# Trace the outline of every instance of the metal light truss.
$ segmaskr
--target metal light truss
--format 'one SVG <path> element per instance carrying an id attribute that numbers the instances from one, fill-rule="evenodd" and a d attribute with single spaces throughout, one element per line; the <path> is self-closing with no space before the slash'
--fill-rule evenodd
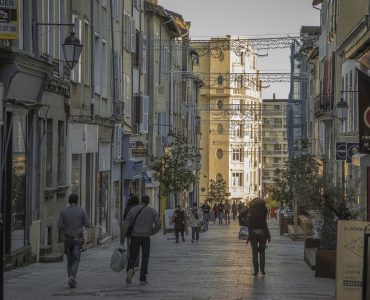
<path id="1" fill-rule="evenodd" d="M 292 75 L 291 73 L 284 73 L 276 72 L 272 73 L 268 72 L 244 73 L 199 73 L 183 72 L 175 72 L 173 73 L 178 75 L 182 74 L 186 78 L 190 76 L 194 76 L 199 79 L 202 83 L 203 88 L 231 89 L 245 88 L 249 89 L 253 89 L 257 87 L 262 87 L 261 83 L 269 84 L 272 83 L 279 83 L 290 82 Z M 293 75 L 296 80 L 308 80 L 308 73 L 300 73 Z"/>
<path id="2" fill-rule="evenodd" d="M 301 37 L 297 36 L 281 36 L 279 37 L 249 38 L 245 37 L 241 38 L 213 38 L 206 40 L 189 39 L 175 40 L 147 40 L 146 43 L 155 50 L 166 49 L 180 50 L 187 46 L 189 46 L 197 52 L 198 56 L 211 56 L 217 58 L 221 57 L 225 51 L 232 51 L 238 55 L 244 53 L 247 55 L 252 54 L 261 56 L 265 56 L 266 54 L 257 53 L 257 51 L 273 49 L 279 49 L 290 48 L 291 45 Z"/>
<path id="3" fill-rule="evenodd" d="M 285 36 L 283 37 L 259 38 L 250 38 L 228 39 L 223 38 L 217 39 L 213 38 L 210 40 L 191 40 L 190 43 L 191 47 L 197 52 L 199 56 L 207 55 L 215 57 L 220 57 L 224 51 L 233 51 L 235 54 L 240 55 L 244 52 L 244 53 L 249 54 L 249 53 L 259 55 L 256 51 L 272 49 L 280 49 L 289 48 L 294 41 L 299 38 L 298 36 L 294 37 Z"/>

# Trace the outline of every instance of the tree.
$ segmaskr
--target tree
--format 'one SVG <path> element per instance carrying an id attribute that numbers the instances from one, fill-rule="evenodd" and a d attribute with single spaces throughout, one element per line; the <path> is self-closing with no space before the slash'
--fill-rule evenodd
<path id="1" fill-rule="evenodd" d="M 154 171 L 154 178 L 161 183 L 164 188 L 164 192 L 173 192 L 175 197 L 175 203 L 177 206 L 178 202 L 179 194 L 190 187 L 190 185 L 194 183 L 198 180 L 195 175 L 191 167 L 194 163 L 196 155 L 194 147 L 188 144 L 186 137 L 180 135 L 176 137 L 176 141 L 172 144 L 169 150 L 165 151 L 163 155 L 154 159 L 153 169 Z"/>
<path id="2" fill-rule="evenodd" d="M 355 219 L 361 214 L 362 210 L 356 202 L 356 187 L 350 188 L 348 186 L 344 194 L 340 187 L 336 186 L 333 180 L 334 176 L 332 168 L 325 158 L 320 161 L 317 158 L 306 151 L 302 151 L 300 154 L 289 158 L 284 169 L 277 171 L 277 175 L 274 180 L 276 184 L 273 190 L 273 198 L 281 203 L 293 206 L 295 221 L 296 224 L 298 214 L 306 214 L 311 213 L 316 222 L 318 233 L 321 239 L 321 246 L 331 249 L 336 247 L 336 220 L 340 219 L 343 220 Z"/>
<path id="3" fill-rule="evenodd" d="M 211 178 L 210 183 L 209 192 L 207 193 L 206 200 L 211 203 L 213 202 L 217 202 L 226 201 L 228 193 L 227 192 L 227 185 L 225 180 L 224 179 L 212 180 Z"/>

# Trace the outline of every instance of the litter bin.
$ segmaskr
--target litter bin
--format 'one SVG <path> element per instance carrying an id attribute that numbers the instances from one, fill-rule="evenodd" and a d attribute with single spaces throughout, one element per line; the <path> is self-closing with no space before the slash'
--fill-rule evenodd
<path id="1" fill-rule="evenodd" d="M 284 233 L 288 233 L 288 225 L 293 224 L 294 224 L 293 213 L 292 211 L 285 211 L 281 213 L 280 214 L 279 219 L 280 231 L 280 235 L 283 235 Z"/>

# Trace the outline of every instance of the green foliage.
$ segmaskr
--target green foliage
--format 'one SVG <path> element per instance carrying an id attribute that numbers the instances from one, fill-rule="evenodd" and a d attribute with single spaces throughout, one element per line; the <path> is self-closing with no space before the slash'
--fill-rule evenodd
<path id="1" fill-rule="evenodd" d="M 176 142 L 172 144 L 170 149 L 164 153 L 161 157 L 154 158 L 153 168 L 154 172 L 154 178 L 162 184 L 166 192 L 173 192 L 175 195 L 175 199 L 177 199 L 177 195 L 181 192 L 189 188 L 191 184 L 198 180 L 190 166 L 194 162 L 195 156 L 194 147 L 188 144 L 187 140 L 184 136 L 180 135 L 176 137 Z"/>
<path id="2" fill-rule="evenodd" d="M 219 179 L 216 181 L 211 179 L 210 182 L 209 192 L 207 193 L 206 200 L 212 204 L 214 202 L 221 202 L 221 201 L 225 202 L 227 199 L 227 185 L 225 180 L 223 179 Z"/>

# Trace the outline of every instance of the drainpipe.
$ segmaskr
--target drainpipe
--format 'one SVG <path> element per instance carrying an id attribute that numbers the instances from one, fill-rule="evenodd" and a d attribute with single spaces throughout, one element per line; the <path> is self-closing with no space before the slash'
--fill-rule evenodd
<path id="1" fill-rule="evenodd" d="M 90 72 L 91 70 L 90 78 L 91 84 L 90 82 L 91 94 L 91 105 L 90 103 L 91 120 L 94 121 L 95 119 L 95 66 L 94 62 L 95 54 L 94 44 L 95 40 L 94 21 L 94 1 L 90 2 L 91 22 L 91 40 L 90 44 L 91 62 L 91 67 Z"/>

